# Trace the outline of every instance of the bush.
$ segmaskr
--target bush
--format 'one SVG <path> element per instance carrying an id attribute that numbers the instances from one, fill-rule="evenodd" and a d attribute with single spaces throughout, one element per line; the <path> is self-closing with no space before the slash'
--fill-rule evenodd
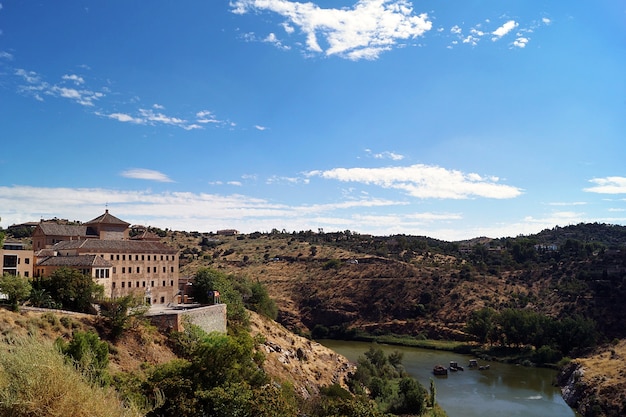
<path id="1" fill-rule="evenodd" d="M 0 415 L 15 417 L 50 416 L 79 417 L 138 417 L 144 414 L 138 410 L 125 407 L 113 389 L 98 388 L 90 384 L 76 369 L 73 365 L 66 363 L 62 355 L 51 346 L 39 343 L 29 337 L 18 340 L 9 346 L 0 346 Z"/>

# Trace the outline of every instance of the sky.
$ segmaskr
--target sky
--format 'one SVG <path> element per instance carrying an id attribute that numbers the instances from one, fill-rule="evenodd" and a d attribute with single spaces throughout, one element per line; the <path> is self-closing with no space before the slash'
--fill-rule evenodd
<path id="1" fill-rule="evenodd" d="M 394 0 L 316 0 L 309 2 L 281 0 L 182 1 L 0 0 L 0 227 L 55 217 L 86 222 L 106 211 L 129 223 L 186 231 L 212 232 L 234 228 L 244 233 L 272 231 L 345 231 L 383 236 L 395 234 L 420 235 L 450 241 L 486 236 L 493 238 L 534 234 L 547 228 L 589 222 L 626 225 L 626 4 L 623 0 L 569 1 L 482 0 L 422 1 Z"/>

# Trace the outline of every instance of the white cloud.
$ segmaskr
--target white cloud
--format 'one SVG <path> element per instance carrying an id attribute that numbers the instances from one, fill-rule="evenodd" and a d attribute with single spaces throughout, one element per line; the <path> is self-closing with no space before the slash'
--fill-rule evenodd
<path id="1" fill-rule="evenodd" d="M 522 192 L 519 188 L 498 183 L 498 178 L 491 177 L 485 178 L 477 174 L 466 174 L 456 170 L 450 170 L 436 166 L 418 164 L 413 166 L 399 167 L 373 168 L 337 168 L 325 171 L 311 171 L 305 175 L 310 176 L 317 176 L 327 179 L 332 179 L 344 182 L 356 182 L 375 185 L 385 188 L 401 190 L 410 195 L 417 198 L 458 199 L 464 199 L 474 197 L 480 197 L 500 199 L 513 198 L 519 196 Z"/>
<path id="2" fill-rule="evenodd" d="M 147 169 L 137 168 L 122 171 L 121 176 L 128 178 L 134 179 L 138 179 L 154 181 L 161 182 L 174 182 L 167 175 L 162 173 L 158 171 Z"/>
<path id="3" fill-rule="evenodd" d="M 519 37 L 513 42 L 513 46 L 520 48 L 524 48 L 528 43 L 529 42 L 529 38 L 525 37 Z"/>
<path id="4" fill-rule="evenodd" d="M 596 185 L 584 189 L 584 191 L 589 192 L 604 194 L 626 194 L 626 177 L 610 176 L 611 177 L 599 178 L 595 178 L 588 181 Z"/>
<path id="5" fill-rule="evenodd" d="M 14 59 L 14 57 L 11 53 L 4 51 L 0 51 L 0 59 L 2 59 L 10 61 Z"/>
<path id="6" fill-rule="evenodd" d="M 501 38 L 517 27 L 519 24 L 513 20 L 509 20 L 501 26 L 494 31 L 492 33 L 493 37 L 492 38 L 493 42 Z"/>
<path id="7" fill-rule="evenodd" d="M 542 19 L 542 24 L 543 22 L 546 26 L 547 25 L 551 24 L 551 19 L 545 17 L 543 18 Z"/>
<path id="8" fill-rule="evenodd" d="M 291 49 L 289 46 L 285 45 L 278 39 L 274 33 L 270 33 L 268 36 L 263 39 L 263 42 L 270 43 L 280 49 L 287 50 Z"/>
<path id="9" fill-rule="evenodd" d="M 327 56 L 336 55 L 350 60 L 375 59 L 384 51 L 389 50 L 399 42 L 417 38 L 432 28 L 432 24 L 426 13 L 415 15 L 411 3 L 406 0 L 360 0 L 351 8 L 334 9 L 330 8 L 324 9 L 312 3 L 302 3 L 284 0 L 238 0 L 231 2 L 232 13 L 241 14 L 256 11 L 268 11 L 276 13 L 287 19 L 289 23 L 282 23 L 288 34 L 293 26 L 298 26 L 305 36 L 306 49 L 310 52 L 327 54 Z"/>
<path id="10" fill-rule="evenodd" d="M 388 151 L 386 151 L 378 153 L 374 153 L 369 149 L 365 149 L 365 152 L 371 156 L 376 159 L 390 159 L 396 161 L 404 160 L 405 156 L 394 152 Z"/>
<path id="11" fill-rule="evenodd" d="M 254 128 L 260 131 L 264 131 L 268 128 L 267 127 L 259 125 L 255 125 Z"/>
<path id="12" fill-rule="evenodd" d="M 85 83 L 84 79 L 81 77 L 75 74 L 65 74 L 67 75 L 63 75 L 62 78 L 63 80 L 70 81 L 74 82 L 74 84 L 79 85 L 81 85 Z"/>
<path id="13" fill-rule="evenodd" d="M 116 120 L 120 122 L 129 122 L 131 123 L 142 124 L 146 122 L 142 119 L 133 117 L 130 115 L 123 113 L 113 113 L 105 116 L 107 117 Z"/>

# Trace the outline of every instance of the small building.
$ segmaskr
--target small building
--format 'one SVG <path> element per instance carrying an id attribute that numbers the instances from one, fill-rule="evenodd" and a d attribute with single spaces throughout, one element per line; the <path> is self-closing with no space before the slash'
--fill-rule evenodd
<path id="1" fill-rule="evenodd" d="M 19 242 L 5 242 L 0 250 L 0 258 L 2 261 L 2 274 L 7 274 L 21 276 L 28 278 L 32 277 L 32 273 L 34 262 L 34 254 L 33 250 L 27 249 L 23 243 Z"/>
<path id="2" fill-rule="evenodd" d="M 217 233 L 217 235 L 226 236 L 231 236 L 238 235 L 239 233 L 239 231 L 234 229 L 225 229 L 223 230 L 219 230 L 215 233 Z"/>

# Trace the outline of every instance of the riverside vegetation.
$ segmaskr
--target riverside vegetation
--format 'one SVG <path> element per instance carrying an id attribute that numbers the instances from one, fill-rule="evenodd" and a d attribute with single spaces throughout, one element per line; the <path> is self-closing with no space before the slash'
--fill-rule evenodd
<path id="1" fill-rule="evenodd" d="M 581 224 L 546 230 L 536 235 L 502 239 L 479 238 L 463 242 L 444 242 L 429 238 L 404 235 L 377 237 L 347 231 L 331 233 L 306 231 L 289 233 L 282 231 L 233 236 L 218 236 L 210 233 L 182 232 L 154 229 L 169 244 L 181 250 L 181 272 L 188 276 L 199 274 L 199 281 L 217 279 L 230 283 L 239 295 L 234 304 L 262 310 L 295 333 L 310 338 L 328 337 L 410 344 L 467 351 L 478 349 L 482 357 L 496 357 L 529 365 L 542 364 L 561 367 L 566 365 L 575 394 L 566 399 L 586 416 L 623 415 L 626 409 L 626 379 L 620 361 L 625 333 L 626 305 L 622 302 L 626 291 L 626 227 L 601 224 Z M 372 413 L 398 411 L 399 380 L 390 383 L 392 398 L 371 394 L 389 391 L 381 385 L 377 375 L 371 375 L 374 386 L 363 385 L 367 400 L 355 385 L 350 386 L 358 395 L 349 402 L 357 408 L 366 403 Z M 329 384 L 331 397 L 341 402 L 338 388 L 350 388 Z M 253 337 L 253 352 L 260 352 L 261 342 Z M 327 401 L 328 392 L 320 389 L 321 402 Z M 136 381 L 129 385 L 144 387 L 146 383 Z M 233 323 L 229 304 L 229 333 Z M 428 404 L 428 393 L 424 388 L 424 403 Z M 260 370 L 266 363 L 254 362 Z M 288 384 L 279 384 L 283 394 Z M 221 398 L 230 398 L 227 391 Z M 238 337 L 240 331 L 228 336 Z"/>

